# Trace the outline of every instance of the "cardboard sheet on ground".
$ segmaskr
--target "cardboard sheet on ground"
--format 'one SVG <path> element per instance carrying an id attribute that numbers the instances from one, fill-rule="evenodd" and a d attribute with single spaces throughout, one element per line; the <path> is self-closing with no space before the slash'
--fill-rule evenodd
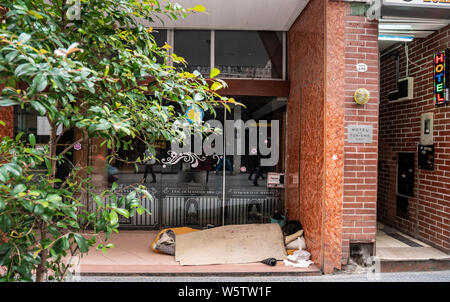
<path id="1" fill-rule="evenodd" d="M 175 256 L 175 260 L 180 262 L 181 265 L 199 265 L 222 264 L 237 264 L 259 262 L 268 258 L 274 258 L 278 260 L 283 260 L 287 258 L 283 235 L 279 224 L 249 224 L 247 225 L 231 225 L 219 227 L 181 235 L 177 235 L 176 239 Z"/>

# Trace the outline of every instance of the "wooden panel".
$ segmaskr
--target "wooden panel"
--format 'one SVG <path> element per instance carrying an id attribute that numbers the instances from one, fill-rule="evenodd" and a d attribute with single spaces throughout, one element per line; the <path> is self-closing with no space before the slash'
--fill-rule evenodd
<path id="1" fill-rule="evenodd" d="M 217 92 L 220 94 L 226 96 L 264 96 L 285 97 L 289 96 L 289 81 L 271 80 L 260 80 L 238 79 L 224 79 L 228 86 L 226 89 L 222 89 Z"/>
<path id="2" fill-rule="evenodd" d="M 220 95 L 225 96 L 262 96 L 285 97 L 289 97 L 289 81 L 275 80 L 263 80 L 241 79 L 222 79 L 227 83 L 228 87 L 217 91 Z M 154 81 L 154 77 L 149 77 L 148 79 L 140 81 L 138 85 L 147 85 Z"/>
<path id="3" fill-rule="evenodd" d="M 287 106 L 288 117 L 287 132 L 287 164 L 286 205 L 290 220 L 300 220 L 303 226 L 304 233 L 307 249 L 311 254 L 311 260 L 323 270 L 323 221 L 324 155 L 324 120 L 325 84 L 325 1 L 311 1 L 288 32 L 288 65 L 291 92 Z"/>

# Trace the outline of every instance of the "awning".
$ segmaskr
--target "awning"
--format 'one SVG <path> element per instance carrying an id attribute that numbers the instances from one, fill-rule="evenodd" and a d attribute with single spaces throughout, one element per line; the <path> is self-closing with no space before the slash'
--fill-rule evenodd
<path id="1" fill-rule="evenodd" d="M 387 37 L 400 38 L 396 41 L 380 41 L 379 47 L 381 51 L 393 44 L 397 43 L 403 38 L 410 38 L 411 40 L 417 38 L 424 38 L 450 24 L 450 0 L 371 0 L 370 7 L 367 12 L 368 18 L 379 20 L 379 35 L 383 38 Z"/>

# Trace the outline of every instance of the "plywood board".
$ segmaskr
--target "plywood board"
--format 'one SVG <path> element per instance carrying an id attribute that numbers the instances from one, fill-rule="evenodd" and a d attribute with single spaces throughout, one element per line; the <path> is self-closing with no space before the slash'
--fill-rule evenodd
<path id="1" fill-rule="evenodd" d="M 250 224 L 246 225 L 231 225 L 214 228 L 186 234 L 178 235 L 176 239 L 175 259 L 182 265 L 199 265 L 222 264 L 234 264 L 258 262 L 268 258 L 274 258 L 278 260 L 286 259 L 287 255 L 284 243 L 284 238 L 279 224 Z"/>

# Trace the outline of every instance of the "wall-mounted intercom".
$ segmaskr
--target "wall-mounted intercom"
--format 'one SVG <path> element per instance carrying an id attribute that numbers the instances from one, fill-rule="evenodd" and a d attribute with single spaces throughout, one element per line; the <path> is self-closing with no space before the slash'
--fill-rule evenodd
<path id="1" fill-rule="evenodd" d="M 433 115 L 432 111 L 427 113 L 423 113 L 421 116 L 421 125 L 420 144 L 423 145 L 431 145 L 434 143 L 433 136 Z"/>

